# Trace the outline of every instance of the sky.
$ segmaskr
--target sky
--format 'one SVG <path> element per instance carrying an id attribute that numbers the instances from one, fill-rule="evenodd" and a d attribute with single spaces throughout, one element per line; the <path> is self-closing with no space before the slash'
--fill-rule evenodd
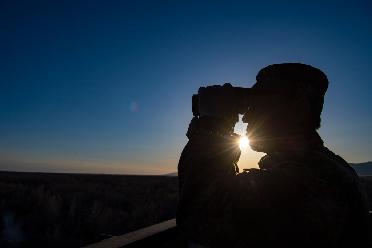
<path id="1" fill-rule="evenodd" d="M 326 73 L 330 81 L 322 116 L 322 126 L 319 131 L 327 147 L 351 162 L 372 161 L 372 44 L 372 1 L 170 1 L 8 1 L 0 2 L 0 170 L 122 174 L 161 174 L 175 172 L 180 154 L 187 141 L 185 133 L 192 117 L 191 96 L 202 86 L 231 82 L 234 86 L 249 87 L 253 85 L 257 72 L 270 63 L 299 62 L 315 66 Z M 238 164 L 242 168 L 256 167 L 261 154 L 247 149 Z M 244 125 L 238 122 L 236 132 L 243 133 Z"/>

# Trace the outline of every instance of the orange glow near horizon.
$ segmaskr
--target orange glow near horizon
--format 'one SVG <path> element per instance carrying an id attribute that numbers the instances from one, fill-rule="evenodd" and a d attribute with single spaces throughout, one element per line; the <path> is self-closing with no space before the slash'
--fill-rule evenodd
<path id="1" fill-rule="evenodd" d="M 236 125 L 234 129 L 234 132 L 240 135 L 241 137 L 239 141 L 239 146 L 241 150 L 241 155 L 238 164 L 241 172 L 243 168 L 257 168 L 258 166 L 258 162 L 260 159 L 264 154 L 262 153 L 256 152 L 251 149 L 249 145 L 249 141 L 247 137 L 246 136 L 246 132 L 247 124 L 246 124 L 241 121 L 241 117 L 240 116 L 240 120 Z"/>

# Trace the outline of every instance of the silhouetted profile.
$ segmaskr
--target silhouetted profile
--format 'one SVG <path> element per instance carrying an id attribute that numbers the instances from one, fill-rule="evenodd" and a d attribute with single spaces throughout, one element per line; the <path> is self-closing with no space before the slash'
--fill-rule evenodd
<path id="1" fill-rule="evenodd" d="M 187 133 L 189 140 L 181 155 L 178 167 L 180 196 L 177 217 L 177 224 L 183 234 L 190 243 L 211 247 L 368 247 L 369 222 L 367 201 L 356 173 L 343 159 L 326 148 L 316 130 L 320 127 L 320 116 L 323 106 L 323 99 L 328 86 L 328 79 L 322 71 L 311 66 L 297 63 L 267 65 L 256 76 L 257 83 L 250 90 L 256 92 L 244 114 L 243 121 L 248 122 L 247 133 L 253 150 L 267 153 L 259 162 L 259 169 L 253 169 L 240 173 L 236 164 L 241 153 L 233 129 L 237 119 L 235 88 L 228 84 L 221 86 L 212 86 L 199 89 L 198 116 L 194 117 L 189 126 Z"/>

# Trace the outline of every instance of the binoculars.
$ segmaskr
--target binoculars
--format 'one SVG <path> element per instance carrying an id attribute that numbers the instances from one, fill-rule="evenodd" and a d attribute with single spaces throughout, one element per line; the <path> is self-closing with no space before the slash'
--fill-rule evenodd
<path id="1" fill-rule="evenodd" d="M 265 96 L 268 92 L 262 92 L 261 90 L 250 88 L 237 87 L 233 87 L 233 91 L 235 96 L 234 99 L 236 108 L 235 113 L 238 114 L 244 114 L 252 103 L 254 101 L 261 97 L 262 97 L 263 93 Z M 196 117 L 200 115 L 199 108 L 199 95 L 195 93 L 192 97 L 192 111 L 194 116 Z"/>

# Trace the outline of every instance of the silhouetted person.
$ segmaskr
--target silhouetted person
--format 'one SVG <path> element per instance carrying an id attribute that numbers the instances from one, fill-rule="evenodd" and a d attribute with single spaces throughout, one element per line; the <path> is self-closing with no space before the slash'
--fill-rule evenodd
<path id="1" fill-rule="evenodd" d="M 247 132 L 253 150 L 266 153 L 259 163 L 259 168 L 239 173 L 236 164 L 240 155 L 240 151 L 233 128 L 237 120 L 234 110 L 234 94 L 231 85 L 206 87 L 199 90 L 199 117 L 194 117 L 190 124 L 187 134 L 189 141 L 182 152 L 178 167 L 180 187 L 180 196 L 177 217 L 177 223 L 182 233 L 190 243 L 210 247 L 368 247 L 369 223 L 367 202 L 356 173 L 343 159 L 326 148 L 316 130 L 320 127 L 320 116 L 323 106 L 324 95 L 328 86 L 328 79 L 322 71 L 311 66 L 297 63 L 269 65 L 258 73 L 253 89 L 269 94 L 254 99 L 242 120 L 248 123 Z"/>

